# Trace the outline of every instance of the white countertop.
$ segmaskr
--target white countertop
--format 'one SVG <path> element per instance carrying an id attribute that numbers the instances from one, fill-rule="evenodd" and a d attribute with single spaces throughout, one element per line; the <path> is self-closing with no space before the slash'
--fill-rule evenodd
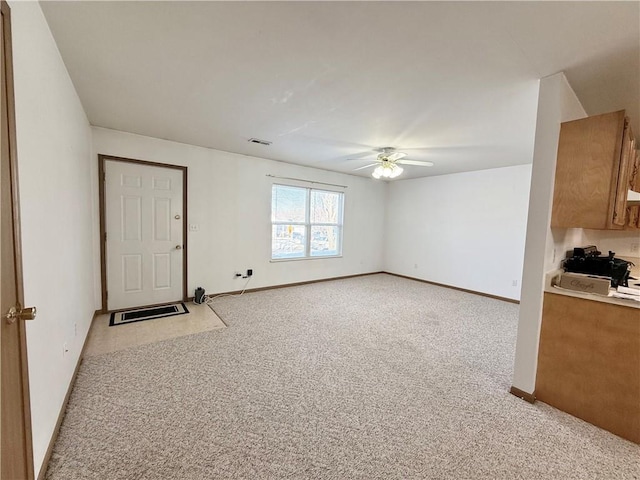
<path id="1" fill-rule="evenodd" d="M 545 280 L 545 286 L 544 291 L 548 293 L 563 295 L 572 297 L 613 304 L 638 309 L 640 310 L 640 301 L 624 299 L 601 295 L 570 290 L 555 286 L 556 283 L 559 283 L 559 277 L 564 272 L 563 268 L 547 273 Z M 639 278 L 638 280 L 630 280 L 630 283 L 640 283 L 640 279 L 638 275 L 638 270 L 640 270 L 640 259 L 624 259 L 632 261 L 636 264 L 632 269 L 631 276 L 635 278 Z M 615 291 L 615 289 L 610 289 L 610 291 Z"/>

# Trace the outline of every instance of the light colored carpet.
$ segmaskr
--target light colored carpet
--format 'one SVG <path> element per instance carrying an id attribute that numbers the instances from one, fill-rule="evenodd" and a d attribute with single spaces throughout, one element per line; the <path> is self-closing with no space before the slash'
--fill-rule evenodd
<path id="1" fill-rule="evenodd" d="M 86 359 L 82 365 L 47 473 L 49 479 L 427 479 L 640 479 L 640 447 L 541 403 L 531 405 L 507 393 L 511 383 L 518 306 L 384 274 L 253 293 L 237 298 L 221 297 L 212 306 L 230 328 L 193 335 Z"/>

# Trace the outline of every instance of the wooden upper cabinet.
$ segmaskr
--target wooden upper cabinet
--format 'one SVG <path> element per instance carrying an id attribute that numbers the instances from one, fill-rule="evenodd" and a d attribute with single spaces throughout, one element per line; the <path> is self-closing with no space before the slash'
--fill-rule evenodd
<path id="1" fill-rule="evenodd" d="M 637 174 L 633 176 L 634 169 L 638 168 L 634 137 L 624 110 L 563 123 L 561 127 L 557 159 L 551 227 L 566 228 L 611 229 L 623 229 L 627 224 L 628 216 L 627 194 L 630 187 L 634 189 L 640 181 Z"/>

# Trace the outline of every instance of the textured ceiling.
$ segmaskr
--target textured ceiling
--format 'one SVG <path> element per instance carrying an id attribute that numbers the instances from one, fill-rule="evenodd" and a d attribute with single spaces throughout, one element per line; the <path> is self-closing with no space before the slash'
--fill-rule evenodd
<path id="1" fill-rule="evenodd" d="M 528 163 L 532 161 L 538 79 L 563 70 L 589 115 L 626 108 L 636 127 L 640 119 L 640 2 L 90 2 L 76 1 L 40 3 L 92 125 L 254 156 L 366 176 L 372 171 L 354 169 L 370 163 L 377 147 L 393 146 L 409 154 L 408 158 L 435 162 L 433 167 L 407 167 L 400 179 Z M 251 136 L 274 142 L 267 147 L 246 142 Z"/>

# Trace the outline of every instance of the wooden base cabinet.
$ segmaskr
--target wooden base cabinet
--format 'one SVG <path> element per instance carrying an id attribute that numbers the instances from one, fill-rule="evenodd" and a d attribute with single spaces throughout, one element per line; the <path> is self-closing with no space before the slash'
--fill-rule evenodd
<path id="1" fill-rule="evenodd" d="M 539 351 L 535 398 L 539 400 L 636 443 L 640 443 L 640 309 L 545 292 Z"/>

